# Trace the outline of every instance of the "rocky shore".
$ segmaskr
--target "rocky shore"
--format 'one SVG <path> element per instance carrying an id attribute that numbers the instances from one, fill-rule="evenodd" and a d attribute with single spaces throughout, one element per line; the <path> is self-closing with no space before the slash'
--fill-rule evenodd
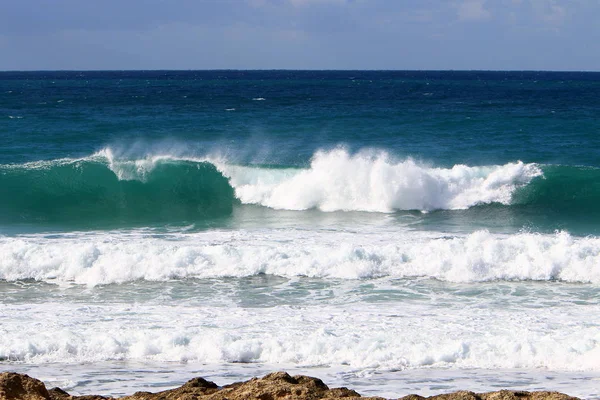
<path id="1" fill-rule="evenodd" d="M 363 397 L 353 390 L 346 388 L 330 388 L 319 379 L 300 375 L 293 377 L 284 372 L 275 372 L 260 378 L 254 378 L 244 382 L 240 382 L 220 387 L 214 383 L 201 378 L 194 378 L 180 387 L 156 393 L 144 392 L 137 392 L 129 396 L 122 397 L 121 400 L 246 400 L 250 399 L 267 400 L 306 400 L 329 399 L 327 400 L 356 398 L 369 399 L 382 399 L 378 397 Z M 7 372 L 0 374 L 0 400 L 105 400 L 110 398 L 99 395 L 73 396 L 59 388 L 47 389 L 43 382 L 23 374 Z M 540 391 L 536 392 L 502 390 L 488 393 L 475 393 L 467 391 L 462 391 L 429 397 L 424 397 L 414 394 L 403 397 L 399 400 L 419 400 L 424 399 L 447 400 L 577 400 L 579 399 L 561 393 Z"/>

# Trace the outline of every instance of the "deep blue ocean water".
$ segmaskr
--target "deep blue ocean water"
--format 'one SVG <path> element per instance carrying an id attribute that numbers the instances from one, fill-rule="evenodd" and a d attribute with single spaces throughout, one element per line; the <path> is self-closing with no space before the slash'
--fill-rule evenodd
<path id="1" fill-rule="evenodd" d="M 430 71 L 45 71 L 0 73 L 0 369 L 40 372 L 44 379 L 85 394 L 96 389 L 112 395 L 154 386 L 157 376 L 168 377 L 163 387 L 182 383 L 184 372 L 243 379 L 256 372 L 285 368 L 319 376 L 375 394 L 437 393 L 460 387 L 485 390 L 510 385 L 521 388 L 551 387 L 590 398 L 599 395 L 593 384 L 600 370 L 600 302 L 600 73 L 550 72 Z M 66 382 L 51 372 L 53 365 L 74 378 Z M 132 372 L 140 386 L 114 376 Z"/>

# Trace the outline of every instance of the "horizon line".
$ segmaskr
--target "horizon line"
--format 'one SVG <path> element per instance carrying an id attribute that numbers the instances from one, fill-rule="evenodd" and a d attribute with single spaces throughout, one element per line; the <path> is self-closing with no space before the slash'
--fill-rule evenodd
<path id="1" fill-rule="evenodd" d="M 236 68 L 216 68 L 212 69 L 208 68 L 192 69 L 164 69 L 159 69 L 41 69 L 37 70 L 33 69 L 16 69 L 0 70 L 0 73 L 4 73 L 53 72 L 208 72 L 213 71 L 236 72 L 273 72 L 277 71 L 288 72 L 540 72 L 563 73 L 600 73 L 600 70 L 554 70 L 524 69 L 427 69 L 303 69 L 281 68 L 248 69 Z"/>

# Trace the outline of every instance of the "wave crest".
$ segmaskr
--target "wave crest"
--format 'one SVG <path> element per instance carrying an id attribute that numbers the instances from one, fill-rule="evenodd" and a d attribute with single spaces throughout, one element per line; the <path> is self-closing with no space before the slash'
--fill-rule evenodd
<path id="1" fill-rule="evenodd" d="M 217 166 L 229 180 L 242 203 L 262 205 L 276 209 L 303 210 L 315 208 L 325 211 L 356 211 L 389 212 L 396 210 L 411 210 L 430 211 L 440 209 L 465 209 L 479 204 L 498 203 L 509 205 L 515 189 L 527 185 L 533 178 L 543 175 L 538 165 L 519 162 L 498 166 L 475 167 L 457 165 L 449 169 L 425 167 L 410 159 L 396 163 L 386 152 L 371 153 L 366 151 L 351 156 L 345 149 L 337 149 L 328 152 L 322 151 L 315 153 L 309 169 L 291 169 L 271 170 L 222 164 Z"/>

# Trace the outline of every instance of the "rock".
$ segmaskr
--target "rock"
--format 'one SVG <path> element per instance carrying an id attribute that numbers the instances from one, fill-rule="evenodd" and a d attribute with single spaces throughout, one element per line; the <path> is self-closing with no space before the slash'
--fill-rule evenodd
<path id="1" fill-rule="evenodd" d="M 72 396 L 65 391 L 57 387 L 56 387 L 49 390 L 48 392 L 50 396 L 50 400 L 75 400 L 73 399 L 80 400 L 107 400 L 112 398 L 96 395 Z"/>
<path id="2" fill-rule="evenodd" d="M 412 394 L 404 397 L 398 400 L 480 400 L 579 400 L 578 398 L 569 396 L 558 392 L 553 392 L 541 391 L 533 392 L 519 391 L 501 390 L 501 391 L 482 393 L 476 393 L 468 391 L 460 391 L 448 394 L 439 395 L 428 397 L 424 397 Z"/>
<path id="3" fill-rule="evenodd" d="M 71 397 L 67 392 L 57 387 L 56 387 L 49 390 L 49 396 L 51 400 L 69 400 Z"/>
<path id="4" fill-rule="evenodd" d="M 301 375 L 291 376 L 285 372 L 275 372 L 260 378 L 254 378 L 244 382 L 239 382 L 221 387 L 200 377 L 192 379 L 180 387 L 156 393 L 146 392 L 137 392 L 119 400 L 316 400 L 325 399 L 330 400 L 369 399 L 374 400 L 383 398 L 375 397 L 363 398 L 355 391 L 344 387 L 331 389 L 320 379 Z M 60 388 L 54 388 L 48 391 L 41 381 L 22 374 L 6 372 L 0 374 L 0 400 L 107 400 L 111 398 L 100 396 L 72 396 Z M 462 391 L 429 397 L 424 397 L 414 394 L 403 397 L 399 400 L 556 400 L 580 400 L 557 392 L 533 392 L 502 390 L 488 393 L 476 393 L 468 391 Z"/>
<path id="5" fill-rule="evenodd" d="M 304 376 L 291 376 L 284 372 L 274 372 L 262 378 L 254 378 L 244 382 L 239 382 L 227 385 L 219 389 L 217 385 L 201 378 L 196 378 L 188 382 L 179 388 L 153 394 L 144 392 L 139 392 L 120 400 L 247 400 L 251 399 L 264 400 L 295 400 L 340 399 L 357 398 L 361 396 L 356 392 L 346 388 L 329 389 L 320 379 Z"/>
<path id="6" fill-rule="evenodd" d="M 49 394 L 43 382 L 24 374 L 20 374 L 9 372 L 0 373 L 0 400 L 50 400 Z"/>

